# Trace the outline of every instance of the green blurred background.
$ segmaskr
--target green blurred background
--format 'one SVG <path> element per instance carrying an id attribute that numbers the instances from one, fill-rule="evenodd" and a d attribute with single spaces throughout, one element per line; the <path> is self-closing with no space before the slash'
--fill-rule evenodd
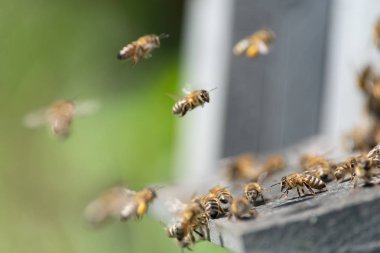
<path id="1" fill-rule="evenodd" d="M 127 223 L 115 222 L 96 230 L 88 229 L 83 221 L 82 212 L 86 204 L 101 191 L 115 183 L 124 182 L 134 189 L 139 189 L 150 183 L 170 181 L 175 120 L 171 113 L 172 100 L 164 94 L 176 92 L 179 69 L 179 48 L 184 7 L 181 0 L 152 1 L 124 1 L 120 0 L 104 1 L 52 1 L 44 0 L 24 1 L 0 0 L 0 111 L 1 115 L 0 132 L 0 252 L 172 252 L 180 251 L 173 241 L 168 239 L 161 224 L 149 218 Z M 101 110 L 91 117 L 75 120 L 70 137 L 64 141 L 51 138 L 47 129 L 26 129 L 22 124 L 22 118 L 28 113 L 63 98 L 96 99 L 102 104 Z M 160 49 L 154 51 L 153 57 L 134 66 L 129 62 L 118 62 L 115 56 L 121 47 L 142 35 L 151 33 L 169 33 L 171 38 L 163 40 Z M 225 252 L 207 242 L 195 246 L 196 251 Z"/>

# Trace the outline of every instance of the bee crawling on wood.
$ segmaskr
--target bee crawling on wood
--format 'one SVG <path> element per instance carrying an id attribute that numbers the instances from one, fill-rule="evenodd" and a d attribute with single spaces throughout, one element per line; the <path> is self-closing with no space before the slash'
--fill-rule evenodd
<path id="1" fill-rule="evenodd" d="M 307 173 L 311 174 L 311 175 L 320 179 L 326 182 L 332 180 L 331 167 L 331 163 L 321 156 L 315 155 L 306 154 L 301 156 L 300 161 L 301 168 Z"/>
<path id="2" fill-rule="evenodd" d="M 28 114 L 24 118 L 24 125 L 29 128 L 35 128 L 46 125 L 49 125 L 52 133 L 54 135 L 61 138 L 65 138 L 69 136 L 70 132 L 71 125 L 74 118 L 79 117 L 86 116 L 94 113 L 98 110 L 100 106 L 98 102 L 93 100 L 87 100 L 74 102 L 74 101 L 67 99 L 54 102 L 50 107 L 38 110 Z"/>
<path id="3" fill-rule="evenodd" d="M 251 204 L 255 204 L 258 198 L 260 197 L 262 201 L 263 202 L 265 203 L 265 201 L 263 196 L 263 192 L 264 190 L 260 184 L 256 182 L 252 182 L 247 184 L 244 186 L 244 192 L 245 196 L 249 201 Z"/>
<path id="4" fill-rule="evenodd" d="M 357 186 L 358 180 L 361 179 L 363 180 L 365 185 L 369 185 L 372 184 L 372 179 L 377 176 L 379 175 L 380 169 L 380 160 L 370 158 L 369 159 L 367 155 L 362 155 L 357 158 L 357 162 L 354 171 L 354 186 L 352 187 L 356 188 Z"/>
<path id="5" fill-rule="evenodd" d="M 294 188 L 298 189 L 297 190 L 298 196 L 301 197 L 300 188 L 302 192 L 304 194 L 305 194 L 304 187 L 306 187 L 309 191 L 311 193 L 314 195 L 316 193 L 312 190 L 315 189 L 321 190 L 325 188 L 327 188 L 326 187 L 325 183 L 321 180 L 313 176 L 306 174 L 296 173 L 294 173 L 287 176 L 282 177 L 281 182 L 274 185 L 280 184 L 281 186 L 281 192 L 287 197 L 288 195 L 288 191 Z"/>
<path id="6" fill-rule="evenodd" d="M 265 29 L 262 29 L 247 37 L 241 40 L 235 45 L 233 49 L 233 53 L 237 56 L 241 55 L 241 54 L 245 53 L 247 57 L 252 58 L 254 58 L 260 55 L 264 55 L 269 53 L 270 47 L 275 38 L 275 35 L 273 31 Z"/>
<path id="7" fill-rule="evenodd" d="M 210 194 L 208 195 L 203 196 L 200 198 L 200 202 L 204 210 L 205 216 L 208 219 L 215 219 L 223 217 L 226 214 L 224 210 L 222 208 L 219 199 Z"/>
<path id="8" fill-rule="evenodd" d="M 336 164 L 332 167 L 334 176 L 338 182 L 343 182 L 348 175 L 350 176 L 351 180 L 351 182 L 354 178 L 355 173 L 354 170 L 357 163 L 356 157 L 353 157 L 349 158 L 344 162 Z"/>
<path id="9" fill-rule="evenodd" d="M 252 180 L 253 178 L 257 178 L 260 174 L 261 170 L 260 172 L 257 168 L 256 170 L 254 169 L 258 167 L 257 166 L 254 155 L 249 153 L 246 153 L 230 158 L 227 158 L 228 165 L 227 166 L 226 175 L 228 180 L 231 181 L 239 179 Z"/>
<path id="10" fill-rule="evenodd" d="M 154 49 L 159 47 L 160 45 L 160 39 L 169 37 L 169 35 L 163 34 L 162 34 L 158 36 L 154 34 L 150 34 L 152 35 L 146 35 L 139 38 L 121 49 L 116 57 L 120 60 L 126 60 L 132 57 L 133 61 L 133 64 L 137 64 L 140 58 L 144 58 L 145 59 L 151 57 L 151 53 Z"/>
<path id="11" fill-rule="evenodd" d="M 229 211 L 230 206 L 233 199 L 231 192 L 225 187 L 217 186 L 209 190 L 211 196 L 215 197 L 219 202 L 222 209 L 224 213 L 228 213 Z"/>
<path id="12" fill-rule="evenodd" d="M 210 97 L 209 93 L 216 88 L 213 89 L 209 91 L 205 90 L 201 90 L 185 91 L 187 94 L 183 97 L 177 100 L 172 109 L 173 114 L 178 116 L 181 117 L 185 116 L 187 112 L 194 109 L 199 106 L 203 107 L 205 103 L 209 103 L 210 101 Z"/>
<path id="13" fill-rule="evenodd" d="M 180 216 L 178 221 L 167 229 L 168 237 L 176 239 L 178 244 L 183 248 L 189 248 L 190 244 L 196 242 L 196 239 L 194 233 L 199 235 L 202 239 L 205 238 L 205 234 L 204 229 L 208 229 L 207 226 L 207 218 L 204 214 L 204 209 L 200 202 L 200 198 L 195 198 L 189 203 L 185 206 Z"/>
<path id="14" fill-rule="evenodd" d="M 254 218 L 257 216 L 257 212 L 256 211 L 250 204 L 246 197 L 240 197 L 233 200 L 231 204 L 231 211 L 229 215 L 229 219 L 232 219 L 230 218 L 235 217 L 237 219 L 249 219 Z"/>
<path id="15" fill-rule="evenodd" d="M 102 223 L 110 216 L 123 220 L 127 220 L 134 215 L 138 218 L 142 218 L 147 211 L 150 203 L 155 199 L 156 195 L 156 191 L 151 188 L 147 188 L 142 190 L 138 192 L 133 191 L 123 186 L 116 186 L 107 190 L 103 193 L 97 198 L 88 204 L 84 212 L 86 220 L 93 225 L 98 225 Z"/>

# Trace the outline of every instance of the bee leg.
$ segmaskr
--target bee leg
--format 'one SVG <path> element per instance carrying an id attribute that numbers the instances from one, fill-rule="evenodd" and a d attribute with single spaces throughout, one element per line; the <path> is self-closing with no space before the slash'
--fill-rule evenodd
<path id="1" fill-rule="evenodd" d="M 299 191 L 299 186 L 296 187 L 299 198 L 301 198 L 300 189 Z"/>
<path id="2" fill-rule="evenodd" d="M 192 231 L 189 232 L 190 238 L 192 243 L 195 243 L 196 241 L 194 235 Z"/>
<path id="3" fill-rule="evenodd" d="M 263 195 L 261 193 L 261 199 L 264 204 L 265 202 Z"/>
<path id="4" fill-rule="evenodd" d="M 314 195 L 315 195 L 315 192 L 313 190 L 308 184 L 304 183 L 304 187 L 305 185 L 307 189 Z"/>

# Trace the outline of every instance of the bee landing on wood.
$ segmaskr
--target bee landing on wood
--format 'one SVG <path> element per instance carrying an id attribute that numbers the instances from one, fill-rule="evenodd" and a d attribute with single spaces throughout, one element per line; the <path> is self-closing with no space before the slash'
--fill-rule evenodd
<path id="1" fill-rule="evenodd" d="M 257 215 L 257 213 L 255 209 L 253 208 L 252 207 L 249 202 L 245 197 L 241 197 L 233 200 L 231 204 L 231 211 L 229 215 L 229 219 L 232 219 L 230 218 L 234 217 L 237 219 L 248 219 L 255 218 Z"/>
<path id="2" fill-rule="evenodd" d="M 168 35 L 164 34 L 158 36 L 154 34 L 150 34 L 152 35 L 146 35 L 139 38 L 121 49 L 116 57 L 120 60 L 126 60 L 132 57 L 133 61 L 133 64 L 137 64 L 140 58 L 144 58 L 145 59 L 151 57 L 151 53 L 154 49 L 159 47 L 160 45 L 160 39 L 168 37 Z"/>
<path id="3" fill-rule="evenodd" d="M 326 187 L 325 183 L 321 180 L 317 178 L 310 175 L 298 173 L 294 173 L 287 176 L 284 176 L 281 180 L 281 192 L 282 192 L 284 196 L 285 193 L 287 198 L 288 194 L 288 191 L 294 188 L 298 189 L 297 190 L 298 196 L 301 197 L 300 190 L 301 188 L 302 193 L 305 194 L 304 187 L 306 187 L 309 191 L 311 193 L 314 195 L 316 193 L 312 190 L 315 189 L 321 190 L 325 188 L 327 188 Z"/>
<path id="4" fill-rule="evenodd" d="M 247 57 L 252 58 L 254 58 L 260 55 L 264 55 L 269 53 L 269 51 L 271 44 L 275 38 L 275 36 L 274 32 L 269 30 L 264 29 L 258 31 L 251 35 L 241 40 L 235 45 L 233 49 L 233 53 L 237 56 L 241 55 L 241 54 L 245 53 Z"/>
<path id="5" fill-rule="evenodd" d="M 33 128 L 39 127 L 45 125 L 49 125 L 52 133 L 54 135 L 61 138 L 65 138 L 69 136 L 71 125 L 74 117 L 78 117 L 85 116 L 92 114 L 99 109 L 99 102 L 92 100 L 87 100 L 75 102 L 66 99 L 58 101 L 53 104 L 48 108 L 41 109 L 37 111 L 31 113 L 25 116 L 24 120 L 24 124 L 26 127 Z"/>
<path id="6" fill-rule="evenodd" d="M 178 116 L 181 117 L 185 116 L 187 112 L 199 106 L 203 106 L 205 103 L 209 103 L 210 102 L 210 98 L 209 93 L 210 92 L 215 89 L 215 88 L 209 91 L 205 90 L 195 90 L 190 92 L 185 96 L 184 97 L 179 99 L 175 104 L 172 109 L 173 114 Z"/>

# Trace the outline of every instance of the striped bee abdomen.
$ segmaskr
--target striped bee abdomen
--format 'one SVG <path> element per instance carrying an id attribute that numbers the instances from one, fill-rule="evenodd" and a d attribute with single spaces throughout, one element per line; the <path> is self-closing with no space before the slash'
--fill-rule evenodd
<path id="1" fill-rule="evenodd" d="M 326 187 L 325 183 L 320 179 L 316 177 L 309 175 L 305 175 L 305 180 L 308 185 L 313 188 L 318 189 L 322 189 Z"/>

